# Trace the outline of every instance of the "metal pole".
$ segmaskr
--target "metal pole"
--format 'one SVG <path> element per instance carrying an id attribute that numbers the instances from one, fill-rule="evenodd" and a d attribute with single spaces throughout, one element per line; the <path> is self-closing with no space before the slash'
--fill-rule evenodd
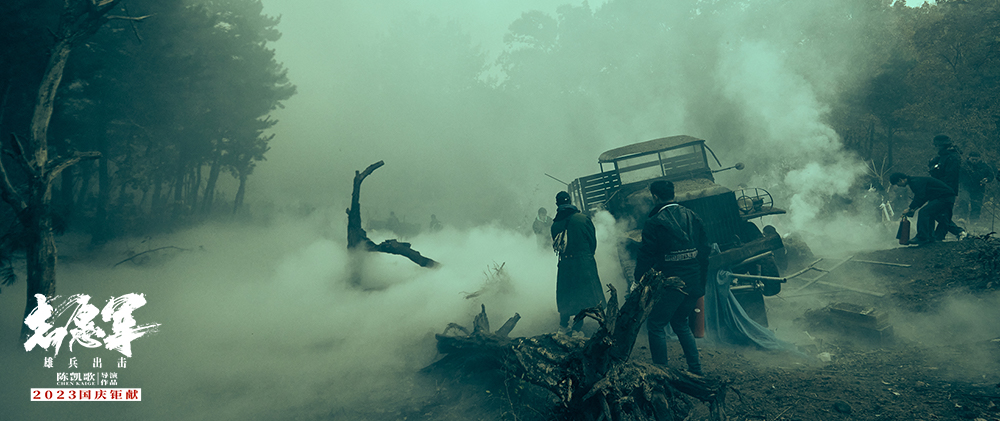
<path id="1" fill-rule="evenodd" d="M 741 279 L 757 280 L 766 281 L 778 281 L 783 283 L 787 281 L 787 278 L 781 277 L 774 277 L 757 275 L 739 274 L 734 274 L 732 275 L 734 278 Z"/>
<path id="2" fill-rule="evenodd" d="M 569 186 L 569 184 L 553 176 L 546 173 L 543 174 L 567 186 Z"/>
<path id="3" fill-rule="evenodd" d="M 856 259 L 853 259 L 854 262 L 882 265 L 901 267 L 911 267 L 911 265 L 909 264 L 904 264 L 885 262 Z"/>
<path id="4" fill-rule="evenodd" d="M 773 256 L 773 252 L 769 251 L 749 258 L 732 266 L 733 268 L 737 267 L 751 263 L 763 259 L 767 257 Z"/>

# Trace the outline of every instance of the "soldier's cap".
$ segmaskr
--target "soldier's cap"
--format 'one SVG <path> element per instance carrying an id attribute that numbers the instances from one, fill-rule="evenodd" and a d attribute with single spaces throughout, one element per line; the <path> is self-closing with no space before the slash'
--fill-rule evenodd
<path id="1" fill-rule="evenodd" d="M 556 204 L 558 205 L 563 204 L 570 203 L 570 196 L 568 192 L 564 191 L 560 191 L 556 196 Z"/>
<path id="2" fill-rule="evenodd" d="M 936 146 L 946 146 L 951 145 L 952 142 L 949 136 L 943 134 L 939 134 L 933 138 L 933 144 Z"/>

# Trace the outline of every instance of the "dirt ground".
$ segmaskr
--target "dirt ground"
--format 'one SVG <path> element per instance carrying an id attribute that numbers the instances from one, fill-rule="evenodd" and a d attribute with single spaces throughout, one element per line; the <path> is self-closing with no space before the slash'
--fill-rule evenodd
<path id="1" fill-rule="evenodd" d="M 767 299 L 771 328 L 798 347 L 801 353 L 773 352 L 699 342 L 703 366 L 710 375 L 726 377 L 732 383 L 725 403 L 729 421 L 826 420 L 979 420 L 1000 421 L 1000 322 L 997 318 L 1000 286 L 996 238 L 980 238 L 859 253 L 843 264 L 845 257 L 823 259 L 816 268 L 838 267 L 814 283 L 805 280 L 820 273 L 789 280 L 781 294 Z M 457 378 L 438 375 L 418 375 L 407 386 L 414 394 L 397 402 L 379 402 L 365 410 L 337 410 L 326 419 L 487 420 L 535 420 L 558 419 L 544 398 L 498 373 L 482 372 Z M 846 303 L 879 311 L 893 328 L 876 337 L 859 335 L 830 321 L 825 307 L 831 303 Z M 638 339 L 631 359 L 649 362 L 649 355 L 644 332 Z M 671 367 L 680 368 L 680 346 L 671 343 Z M 707 419 L 708 411 L 704 404 L 696 404 L 691 419 Z"/>
<path id="2" fill-rule="evenodd" d="M 830 301 L 854 302 L 884 311 L 897 334 L 883 339 L 862 339 L 841 330 L 822 328 L 821 312 L 808 310 L 792 324 L 802 330 L 813 329 L 814 345 L 799 348 L 816 359 L 804 361 L 777 355 L 767 356 L 755 350 L 704 349 L 703 354 L 707 366 L 730 379 L 735 390 L 728 402 L 732 420 L 1000 420 L 1000 323 L 989 313 L 975 315 L 983 308 L 995 308 L 998 279 L 995 270 L 995 240 L 976 238 L 960 242 L 947 242 L 918 247 L 904 247 L 857 254 L 852 259 L 905 265 L 909 267 L 867 263 L 845 264 L 825 279 L 831 283 L 854 286 L 886 294 L 881 297 L 848 291 L 835 293 Z M 972 303 L 967 317 L 983 329 L 969 329 L 979 335 L 964 335 L 961 322 L 924 325 L 927 320 L 959 319 L 963 306 L 954 302 Z M 782 301 L 791 309 L 795 293 L 791 291 L 792 298 L 770 298 L 768 304 L 773 308 Z M 816 363 L 821 353 L 829 353 L 831 361 Z M 791 280 L 785 289 L 794 291 L 796 286 Z"/>

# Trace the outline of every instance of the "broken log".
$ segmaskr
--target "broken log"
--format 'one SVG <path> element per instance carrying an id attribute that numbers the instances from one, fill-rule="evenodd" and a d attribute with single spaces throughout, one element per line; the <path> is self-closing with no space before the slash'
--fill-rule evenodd
<path id="1" fill-rule="evenodd" d="M 693 407 L 689 397 L 707 403 L 714 419 L 725 420 L 723 407 L 728 381 L 628 360 L 640 328 L 659 298 L 671 289 L 679 290 L 683 283 L 679 278 L 656 275 L 643 277 L 628 295 L 621 309 L 617 309 L 617 291 L 609 284 L 610 300 L 607 308 L 593 308 L 582 311 L 575 317 L 591 317 L 599 323 L 599 329 L 590 339 L 572 338 L 560 333 L 514 338 L 507 337 L 520 316 L 516 315 L 494 334 L 490 332 L 484 305 L 475 320 L 472 331 L 451 323 L 443 334 L 436 335 L 438 351 L 446 355 L 423 371 L 460 370 L 465 374 L 480 374 L 488 370 L 498 371 L 512 383 L 525 382 L 548 391 L 560 405 L 558 409 L 565 419 L 598 420 L 682 420 L 689 416 Z M 448 335 L 449 331 L 460 331 L 465 335 Z"/>
<path id="2" fill-rule="evenodd" d="M 351 207 L 346 210 L 348 217 L 348 249 L 360 249 L 371 252 L 379 252 L 398 255 L 405 257 L 422 267 L 433 267 L 439 264 L 435 261 L 422 255 L 412 248 L 410 243 L 402 242 L 392 239 L 376 244 L 367 237 L 367 233 L 362 227 L 360 204 L 360 188 L 364 179 L 377 169 L 384 165 L 383 160 L 370 165 L 362 172 L 356 171 L 353 184 Z"/>

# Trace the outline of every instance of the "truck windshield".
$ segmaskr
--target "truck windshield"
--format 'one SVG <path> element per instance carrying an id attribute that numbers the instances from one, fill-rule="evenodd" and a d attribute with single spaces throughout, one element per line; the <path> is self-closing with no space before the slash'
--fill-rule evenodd
<path id="1" fill-rule="evenodd" d="M 688 175 L 703 170 L 708 170 L 706 159 L 701 145 L 697 144 L 652 153 L 638 156 L 633 156 L 615 161 L 623 185 L 661 177 L 671 177 Z"/>

